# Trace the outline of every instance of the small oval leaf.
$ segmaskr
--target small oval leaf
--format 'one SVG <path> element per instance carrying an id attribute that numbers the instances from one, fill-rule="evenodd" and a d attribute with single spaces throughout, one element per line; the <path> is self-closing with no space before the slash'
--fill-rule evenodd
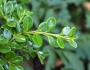
<path id="1" fill-rule="evenodd" d="M 5 13 L 9 13 L 13 11 L 14 9 L 13 4 L 9 2 L 7 2 L 4 7 L 4 9 Z"/>
<path id="2" fill-rule="evenodd" d="M 56 19 L 54 17 L 51 17 L 47 20 L 46 25 L 47 28 L 49 32 L 50 31 L 54 29 L 56 25 Z"/>
<path id="3" fill-rule="evenodd" d="M 54 38 L 49 36 L 48 35 L 48 40 L 51 46 L 52 46 L 56 48 L 58 47 L 58 46 Z"/>
<path id="4" fill-rule="evenodd" d="M 46 22 L 43 22 L 39 25 L 38 30 L 42 32 L 43 32 L 47 31 L 46 24 Z"/>
<path id="5" fill-rule="evenodd" d="M 7 29 L 4 29 L 4 30 L 3 34 L 6 39 L 10 39 L 12 34 L 11 35 L 11 31 Z"/>
<path id="6" fill-rule="evenodd" d="M 26 16 L 23 20 L 23 25 L 22 23 L 23 31 L 28 31 L 33 25 L 33 21 L 31 17 L 30 16 Z"/>
<path id="7" fill-rule="evenodd" d="M 68 40 L 69 43 L 72 47 L 77 48 L 77 43 L 73 40 Z"/>
<path id="8" fill-rule="evenodd" d="M 24 13 L 24 9 L 20 6 L 18 6 L 17 11 L 18 16 L 19 18 L 23 17 Z"/>
<path id="9" fill-rule="evenodd" d="M 20 65 L 22 63 L 23 59 L 21 56 L 15 56 L 15 57 L 11 59 L 11 62 L 16 65 Z"/>
<path id="10" fill-rule="evenodd" d="M 26 38 L 22 35 L 17 36 L 15 39 L 17 42 L 25 42 L 26 40 Z"/>
<path id="11" fill-rule="evenodd" d="M 70 30 L 69 36 L 73 36 L 75 34 L 76 28 L 74 27 L 73 26 Z"/>
<path id="12" fill-rule="evenodd" d="M 60 48 L 64 48 L 64 42 L 61 38 L 57 38 L 57 43 Z"/>
<path id="13" fill-rule="evenodd" d="M 62 29 L 62 33 L 65 35 L 69 35 L 70 31 L 70 28 L 69 27 L 65 27 Z"/>
<path id="14" fill-rule="evenodd" d="M 7 53 L 12 50 L 11 49 L 9 46 L 3 46 L 5 47 L 0 47 L 0 52 L 3 53 Z"/>
<path id="15" fill-rule="evenodd" d="M 40 46 L 42 46 L 43 41 L 41 36 L 37 34 L 34 34 L 32 37 L 33 42 L 37 45 Z"/>

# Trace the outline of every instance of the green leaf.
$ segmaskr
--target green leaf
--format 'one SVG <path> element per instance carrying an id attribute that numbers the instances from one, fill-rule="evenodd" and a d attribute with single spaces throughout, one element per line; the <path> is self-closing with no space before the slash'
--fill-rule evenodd
<path id="1" fill-rule="evenodd" d="M 9 65 L 9 70 L 25 70 L 20 66 L 13 66 Z"/>
<path id="2" fill-rule="evenodd" d="M 33 21 L 31 17 L 29 16 L 25 16 L 27 17 L 24 17 L 22 26 L 24 31 L 28 31 L 33 25 Z"/>
<path id="3" fill-rule="evenodd" d="M 0 4 L 4 3 L 3 2 L 3 0 L 0 0 Z"/>
<path id="4" fill-rule="evenodd" d="M 71 37 L 74 39 L 77 39 L 78 37 L 79 36 L 75 35 Z"/>
<path id="5" fill-rule="evenodd" d="M 65 35 L 69 35 L 70 31 L 70 28 L 69 27 L 65 27 L 62 29 L 62 33 Z"/>
<path id="6" fill-rule="evenodd" d="M 0 9 L 0 17 L 3 17 L 3 13 Z"/>
<path id="7" fill-rule="evenodd" d="M 33 13 L 34 12 L 26 11 L 25 10 L 25 15 L 32 15 Z"/>
<path id="8" fill-rule="evenodd" d="M 16 66 L 16 70 L 25 70 L 20 66 Z"/>
<path id="9" fill-rule="evenodd" d="M 47 20 L 46 24 L 47 30 L 50 31 L 54 29 L 56 25 L 56 19 L 52 17 L 51 17 Z"/>
<path id="10" fill-rule="evenodd" d="M 21 56 L 16 56 L 12 58 L 11 61 L 12 63 L 16 65 L 20 65 L 22 63 L 23 59 Z"/>
<path id="11" fill-rule="evenodd" d="M 9 60 L 13 58 L 14 56 L 15 58 L 15 52 L 11 51 L 5 54 L 5 59 L 9 59 Z"/>
<path id="12" fill-rule="evenodd" d="M 33 49 L 30 47 L 28 47 L 29 53 L 33 58 L 36 56 L 35 53 L 34 49 Z"/>
<path id="13" fill-rule="evenodd" d="M 12 42 L 9 44 L 7 45 L 11 48 L 13 48 L 16 49 L 14 48 L 21 49 L 22 47 L 22 46 L 16 42 Z"/>
<path id="14" fill-rule="evenodd" d="M 60 48 L 64 48 L 64 42 L 61 38 L 57 38 L 57 43 Z"/>
<path id="15" fill-rule="evenodd" d="M 3 66 L 0 65 L 0 70 L 4 70 Z"/>
<path id="16" fill-rule="evenodd" d="M 4 38 L 3 35 L 0 35 L 0 44 L 2 45 L 7 43 L 8 41 L 8 39 Z"/>
<path id="17" fill-rule="evenodd" d="M 74 27 L 73 26 L 70 30 L 69 36 L 73 36 L 75 34 L 76 28 Z"/>
<path id="18" fill-rule="evenodd" d="M 24 9 L 20 6 L 18 6 L 17 11 L 18 17 L 21 18 L 24 16 Z"/>
<path id="19" fill-rule="evenodd" d="M 48 36 L 48 40 L 51 46 L 52 46 L 56 48 L 58 47 L 56 41 L 53 37 Z"/>
<path id="20" fill-rule="evenodd" d="M 8 25 L 6 26 L 12 27 L 16 27 L 16 23 L 14 21 L 10 21 L 6 23 Z"/>
<path id="21" fill-rule="evenodd" d="M 38 30 L 42 32 L 43 32 L 47 31 L 46 24 L 46 22 L 43 22 L 39 25 Z"/>
<path id="22" fill-rule="evenodd" d="M 41 64 L 45 64 L 44 63 L 45 56 L 41 54 L 38 54 L 38 56 L 40 60 Z"/>
<path id="23" fill-rule="evenodd" d="M 22 29 L 21 28 L 20 23 L 16 23 L 16 30 L 19 32 L 21 32 Z"/>
<path id="24" fill-rule="evenodd" d="M 26 40 L 26 38 L 22 35 L 17 36 L 15 39 L 17 42 L 25 42 Z"/>
<path id="25" fill-rule="evenodd" d="M 77 48 L 77 43 L 73 40 L 68 40 L 69 43 L 72 47 Z"/>
<path id="26" fill-rule="evenodd" d="M 10 39 L 11 37 L 11 31 L 7 29 L 4 29 L 4 30 L 3 34 L 6 39 Z"/>
<path id="27" fill-rule="evenodd" d="M 9 46 L 3 46 L 5 47 L 0 47 L 0 52 L 3 53 L 7 53 L 12 50 L 11 49 Z"/>
<path id="28" fill-rule="evenodd" d="M 39 46 L 42 46 L 43 41 L 41 36 L 37 34 L 34 34 L 32 37 L 34 43 Z"/>
<path id="29" fill-rule="evenodd" d="M 13 4 L 9 2 L 7 2 L 4 7 L 4 11 L 5 13 L 9 13 L 13 11 L 14 9 Z"/>

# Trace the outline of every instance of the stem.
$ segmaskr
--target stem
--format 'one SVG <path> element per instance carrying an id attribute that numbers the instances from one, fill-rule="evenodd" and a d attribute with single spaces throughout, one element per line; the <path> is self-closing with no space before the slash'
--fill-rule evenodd
<path id="1" fill-rule="evenodd" d="M 39 34 L 47 36 L 51 36 L 55 37 L 59 38 L 58 37 L 69 40 L 70 38 L 71 40 L 71 38 L 67 36 L 63 36 L 59 34 L 55 34 L 44 32 L 32 31 L 30 32 L 23 32 L 26 34 Z"/>

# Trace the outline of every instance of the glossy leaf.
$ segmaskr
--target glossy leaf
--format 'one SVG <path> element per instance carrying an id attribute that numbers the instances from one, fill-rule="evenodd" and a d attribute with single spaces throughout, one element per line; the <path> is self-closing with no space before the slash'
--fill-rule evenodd
<path id="1" fill-rule="evenodd" d="M 17 42 L 25 42 L 26 40 L 26 38 L 22 35 L 17 36 L 15 39 Z"/>
<path id="2" fill-rule="evenodd" d="M 46 24 L 47 30 L 50 31 L 54 29 L 56 25 L 56 19 L 52 17 L 51 17 L 47 20 Z"/>
<path id="3" fill-rule="evenodd" d="M 20 18 L 24 16 L 24 9 L 20 6 L 18 6 L 17 11 L 18 17 Z"/>
<path id="4" fill-rule="evenodd" d="M 5 47 L 0 47 L 0 52 L 3 53 L 7 53 L 12 50 L 11 49 L 9 46 L 3 46 Z"/>
<path id="5" fill-rule="evenodd" d="M 73 26 L 70 30 L 69 36 L 73 36 L 75 34 L 76 28 L 74 27 Z"/>
<path id="6" fill-rule="evenodd" d="M 22 28 L 23 26 L 23 31 L 26 31 L 30 30 L 30 29 L 33 25 L 33 21 L 31 17 L 30 16 L 26 16 L 23 20 Z"/>
<path id="7" fill-rule="evenodd" d="M 9 2 L 7 2 L 4 7 L 4 11 L 5 13 L 9 13 L 13 11 L 14 9 L 13 4 Z"/>
<path id="8" fill-rule="evenodd" d="M 11 61 L 12 63 L 16 65 L 20 65 L 22 63 L 23 59 L 21 56 L 16 56 L 12 58 Z"/>
<path id="9" fill-rule="evenodd" d="M 65 35 L 69 35 L 70 31 L 70 28 L 69 27 L 65 27 L 62 29 L 62 33 Z"/>
<path id="10" fill-rule="evenodd" d="M 9 70 L 25 70 L 20 66 L 13 66 L 9 65 Z"/>
<path id="11" fill-rule="evenodd" d="M 12 34 L 11 35 L 11 31 L 7 29 L 4 29 L 4 30 L 3 34 L 6 39 L 10 39 Z"/>
<path id="12" fill-rule="evenodd" d="M 75 48 L 77 48 L 77 44 L 74 40 L 70 40 L 68 41 L 71 46 Z"/>
<path id="13" fill-rule="evenodd" d="M 48 40 L 51 46 L 52 46 L 56 48 L 58 47 L 56 41 L 53 37 L 48 36 Z"/>
<path id="14" fill-rule="evenodd" d="M 46 22 L 43 22 L 39 25 L 38 30 L 43 32 L 47 31 Z"/>
<path id="15" fill-rule="evenodd" d="M 41 36 L 37 34 L 34 34 L 32 37 L 33 42 L 37 45 L 40 46 L 42 46 L 43 41 Z"/>
<path id="16" fill-rule="evenodd" d="M 60 48 L 64 48 L 64 42 L 61 38 L 57 38 L 57 43 Z"/>
<path id="17" fill-rule="evenodd" d="M 20 23 L 16 23 L 16 28 L 17 32 L 21 32 L 22 29 L 21 28 Z"/>

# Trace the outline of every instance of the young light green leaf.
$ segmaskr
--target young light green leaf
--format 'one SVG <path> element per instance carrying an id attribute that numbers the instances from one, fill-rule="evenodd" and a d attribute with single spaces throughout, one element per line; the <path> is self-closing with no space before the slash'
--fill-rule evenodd
<path id="1" fill-rule="evenodd" d="M 47 20 L 46 24 L 47 30 L 50 31 L 54 29 L 56 25 L 56 19 L 52 17 L 51 17 Z"/>
<path id="2" fill-rule="evenodd" d="M 64 48 L 64 42 L 61 38 L 57 38 L 57 43 L 60 48 Z"/>
<path id="3" fill-rule="evenodd" d="M 33 13 L 34 12 L 26 11 L 25 10 L 25 15 L 32 15 Z"/>
<path id="4" fill-rule="evenodd" d="M 7 2 L 4 7 L 4 11 L 5 13 L 9 13 L 13 11 L 14 9 L 13 4 L 9 2 Z"/>
<path id="5" fill-rule="evenodd" d="M 9 46 L 3 46 L 5 47 L 0 47 L 0 52 L 3 53 L 7 53 L 12 50 L 11 49 Z"/>
<path id="6" fill-rule="evenodd" d="M 75 35 L 71 37 L 74 39 L 77 39 L 78 37 L 79 36 Z"/>
<path id="7" fill-rule="evenodd" d="M 18 6 L 17 11 L 18 17 L 20 18 L 24 16 L 24 9 L 20 6 Z"/>
<path id="8" fill-rule="evenodd" d="M 12 58 L 11 61 L 12 63 L 16 65 L 20 65 L 22 63 L 23 59 L 21 56 L 16 56 Z"/>
<path id="9" fill-rule="evenodd" d="M 26 38 L 22 35 L 17 36 L 15 39 L 17 42 L 25 42 L 26 40 Z"/>
<path id="10" fill-rule="evenodd" d="M 75 33 L 76 29 L 77 28 L 73 27 L 70 29 L 69 36 L 73 36 Z"/>
<path id="11" fill-rule="evenodd" d="M 39 25 L 38 30 L 42 32 L 43 32 L 47 31 L 46 24 L 46 22 L 43 22 Z"/>
<path id="12" fill-rule="evenodd" d="M 11 35 L 11 31 L 7 29 L 4 29 L 4 30 L 3 34 L 6 39 L 10 39 L 12 34 Z"/>
<path id="13" fill-rule="evenodd" d="M 28 31 L 33 25 L 33 21 L 31 17 L 30 16 L 26 16 L 23 20 L 23 25 L 22 23 L 23 31 Z"/>
<path id="14" fill-rule="evenodd" d="M 56 41 L 53 37 L 48 36 L 48 40 L 51 46 L 52 46 L 56 48 L 58 47 Z"/>
<path id="15" fill-rule="evenodd" d="M 73 40 L 68 40 L 69 43 L 72 47 L 77 48 L 77 43 Z"/>
<path id="16" fill-rule="evenodd" d="M 69 35 L 70 31 L 70 28 L 69 27 L 65 27 L 62 29 L 62 33 L 65 35 Z"/>
<path id="17" fill-rule="evenodd" d="M 4 70 L 3 66 L 0 65 L 0 70 Z"/>
<path id="18" fill-rule="evenodd" d="M 32 37 L 33 42 L 37 45 L 40 46 L 42 46 L 43 41 L 41 36 L 37 34 L 34 34 Z"/>

